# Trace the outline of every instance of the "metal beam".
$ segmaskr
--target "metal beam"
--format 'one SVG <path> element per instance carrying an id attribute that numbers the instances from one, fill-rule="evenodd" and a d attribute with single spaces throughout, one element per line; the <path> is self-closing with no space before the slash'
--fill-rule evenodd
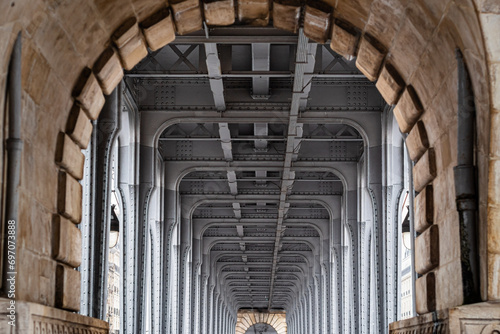
<path id="1" fill-rule="evenodd" d="M 270 27 L 230 26 L 232 27 L 214 27 L 208 28 L 208 39 L 206 31 L 198 31 L 187 35 L 179 36 L 171 43 L 176 44 L 189 44 L 206 43 L 231 44 L 240 44 L 263 43 L 263 42 L 275 44 L 296 44 L 298 39 L 297 35 L 286 31 Z"/>
<path id="2" fill-rule="evenodd" d="M 217 45 L 214 43 L 205 43 L 206 61 L 210 86 L 213 94 L 214 100 L 215 105 L 218 111 L 224 111 L 226 108 L 224 97 L 224 92 L 223 83 L 220 60 L 218 56 Z"/>
<path id="3" fill-rule="evenodd" d="M 292 161 L 296 160 L 298 152 L 300 148 L 300 139 L 302 136 L 302 124 L 297 124 L 299 111 L 305 110 L 307 103 L 307 99 L 311 85 L 312 76 L 304 74 L 313 72 L 315 61 L 316 44 L 308 44 L 308 39 L 304 34 L 303 29 L 300 29 L 296 58 L 295 73 L 291 106 L 289 116 L 285 159 L 283 167 L 278 217 L 274 247 L 273 262 L 271 276 L 268 309 L 272 307 L 274 284 L 276 277 L 276 270 L 278 261 L 278 257 L 283 229 L 283 221 L 290 205 L 287 201 L 287 197 L 290 193 L 295 179 L 295 172 L 291 170 Z"/>
<path id="4" fill-rule="evenodd" d="M 252 71 L 270 71 L 270 43 L 252 43 Z M 254 75 L 252 78 L 252 98 L 258 100 L 266 100 L 270 97 L 269 88 L 269 77 L 265 76 L 258 76 Z"/>
<path id="5" fill-rule="evenodd" d="M 148 71 L 135 71 L 126 74 L 127 77 L 134 78 L 166 78 L 164 79 L 173 78 L 209 78 L 209 73 L 200 73 L 176 71 L 158 71 L 154 72 Z M 222 78 L 253 78 L 257 76 L 269 78 L 290 78 L 294 77 L 294 73 L 289 71 L 231 71 L 220 74 Z M 361 79 L 368 82 L 368 79 L 362 74 L 327 73 L 319 73 L 313 72 L 312 74 L 314 78 L 331 79 Z"/>

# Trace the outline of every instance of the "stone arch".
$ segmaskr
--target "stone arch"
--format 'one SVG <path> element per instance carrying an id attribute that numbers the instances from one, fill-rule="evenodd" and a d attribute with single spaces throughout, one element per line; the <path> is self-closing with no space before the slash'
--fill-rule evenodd
<path id="1" fill-rule="evenodd" d="M 40 148 L 50 153 L 38 158 L 37 164 L 23 163 L 24 175 L 33 175 L 45 183 L 39 189 L 22 182 L 21 207 L 41 207 L 45 218 L 55 212 L 77 223 L 81 218 L 81 188 L 78 183 L 83 165 L 80 149 L 87 146 L 90 136 L 89 119 L 96 119 L 104 102 L 103 93 L 108 94 L 123 76 L 122 68 L 130 68 L 147 55 L 147 46 L 155 50 L 172 39 L 173 29 L 183 33 L 200 29 L 202 13 L 208 18 L 210 9 L 208 4 L 195 3 L 186 10 L 181 10 L 174 2 L 168 10 L 162 0 L 135 2 L 108 1 L 100 3 L 66 2 L 34 5 L 28 0 L 16 2 L 16 6 L 4 11 L 6 32 L 1 34 L 9 50 L 19 29 L 25 32 L 23 88 L 29 99 L 26 112 L 37 113 L 35 133 L 25 146 L 25 159 Z M 494 85 L 484 78 L 493 77 L 493 65 L 488 65 L 486 54 L 491 62 L 500 61 L 500 57 L 493 40 L 484 39 L 483 29 L 495 29 L 487 20 L 488 8 L 473 1 L 429 1 L 387 4 L 383 1 L 350 2 L 341 0 L 322 13 L 326 28 L 319 36 L 309 30 L 309 36 L 321 41 L 332 35 L 332 49 L 346 56 L 357 56 L 360 70 L 377 84 L 384 98 L 391 104 L 396 104 L 396 115 L 400 128 L 414 139 L 412 150 L 420 152 L 418 170 L 426 174 L 416 184 L 422 187 L 431 182 L 445 184 L 449 173 L 455 145 L 451 139 L 455 126 L 448 128 L 447 120 L 455 120 L 455 115 L 442 111 L 455 110 L 456 99 L 453 51 L 457 45 L 462 50 L 472 75 L 472 81 L 478 108 L 478 147 L 478 161 L 487 166 L 489 156 L 500 157 L 500 147 L 492 140 L 491 151 L 489 144 L 489 113 L 500 108 Z M 488 172 L 494 189 L 494 176 L 500 173 L 500 164 L 491 164 L 489 172 L 485 166 L 479 170 L 480 212 L 483 239 L 487 236 L 486 211 L 489 201 L 497 203 L 500 195 L 493 191 L 488 192 Z M 489 298 L 500 299 L 500 291 L 491 275 Z M 422 127 L 412 127 L 420 120 L 429 140 L 428 146 L 418 142 Z M 500 250 L 493 244 L 491 267 L 500 260 Z M 492 223 L 499 211 L 495 206 L 489 206 L 489 219 Z M 274 6 L 273 13 L 275 25 L 279 26 L 280 17 L 279 6 Z M 460 304 L 461 300 L 449 300 L 437 306 L 443 308 Z M 48 303 L 27 294 L 19 299 Z M 8 52 L 0 61 L 1 69 L 7 68 Z M 492 139 L 500 131 L 492 122 Z M 57 132 L 64 132 L 63 140 L 56 144 Z M 483 282 L 483 299 L 487 297 L 486 282 Z M 4 72 L 0 77 L 0 84 L 4 86 L 6 76 Z M 485 22 L 482 28 L 478 17 L 484 14 Z M 75 25 L 74 13 L 79 13 L 81 18 Z M 184 19 L 193 14 L 196 20 Z M 450 194 L 442 194 L 451 202 Z M 314 15 L 305 8 L 305 15 Z M 23 217 L 26 222 L 35 217 Z M 52 84 L 44 85 L 48 79 Z"/>
<path id="2" fill-rule="evenodd" d="M 236 327 L 236 334 L 246 334 L 248 329 L 257 324 L 265 324 L 269 325 L 276 330 L 277 334 L 287 334 L 287 329 L 286 316 L 285 312 L 281 312 L 277 311 L 267 313 L 263 313 L 255 311 L 247 311 L 242 310 L 238 311 Z"/>

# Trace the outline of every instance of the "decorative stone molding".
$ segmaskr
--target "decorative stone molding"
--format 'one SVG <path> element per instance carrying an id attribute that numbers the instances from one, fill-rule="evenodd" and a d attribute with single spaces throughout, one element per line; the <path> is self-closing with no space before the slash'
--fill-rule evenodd
<path id="1" fill-rule="evenodd" d="M 390 324 L 389 329 L 389 334 L 430 333 L 446 334 L 451 333 L 456 334 L 460 333 L 475 334 L 494 334 L 500 331 L 500 303 L 479 303 L 477 304 L 467 305 L 445 310 L 425 314 L 409 319 L 404 320 Z"/>
<path id="2" fill-rule="evenodd" d="M 104 321 L 92 318 L 50 307 L 38 304 L 16 301 L 16 319 L 15 326 L 11 326 L 7 323 L 8 307 L 11 301 L 10 299 L 0 298 L 0 316 L 2 320 L 0 323 L 0 331 L 15 334 L 64 333 L 73 334 L 80 333 L 105 334 L 109 333 L 108 323 Z"/>

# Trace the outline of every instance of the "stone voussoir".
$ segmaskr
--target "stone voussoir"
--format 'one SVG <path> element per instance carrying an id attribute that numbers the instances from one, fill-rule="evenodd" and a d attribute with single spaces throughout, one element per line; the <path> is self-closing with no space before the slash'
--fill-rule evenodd
<path id="1" fill-rule="evenodd" d="M 419 120 L 412 129 L 406 139 L 406 143 L 411 160 L 418 161 L 422 155 L 426 152 L 429 147 L 429 142 L 424 122 Z"/>
<path id="2" fill-rule="evenodd" d="M 273 24 L 275 28 L 281 29 L 295 33 L 297 33 L 300 26 L 301 6 L 300 1 L 294 0 L 275 0 L 273 3 Z"/>
<path id="3" fill-rule="evenodd" d="M 170 10 L 163 8 L 143 21 L 142 21 L 140 25 L 142 29 L 147 43 L 149 48 L 153 51 L 158 50 L 175 40 L 175 27 Z"/>
<path id="4" fill-rule="evenodd" d="M 170 1 L 170 5 L 172 10 L 177 31 L 181 35 L 182 35 L 202 29 L 202 16 L 200 4 L 198 0 L 176 0 L 174 1 Z"/>
<path id="5" fill-rule="evenodd" d="M 207 25 L 212 26 L 227 26 L 233 24 L 235 21 L 235 11 L 234 0 L 203 0 L 203 7 L 205 20 Z"/>
<path id="6" fill-rule="evenodd" d="M 427 229 L 420 235 L 415 239 L 415 268 L 416 272 L 422 275 L 425 274 L 434 269 L 439 265 L 439 230 L 437 225 L 432 225 Z"/>
<path id="7" fill-rule="evenodd" d="M 93 69 L 94 73 L 98 80 L 105 95 L 110 95 L 123 78 L 123 68 L 121 63 L 120 58 L 116 51 L 110 46 L 102 53 L 95 63 Z"/>
<path id="8" fill-rule="evenodd" d="M 61 171 L 60 170 L 58 178 L 58 212 L 63 216 L 69 219 L 75 223 L 80 223 L 82 216 L 82 187 L 78 181 L 65 172 Z"/>
<path id="9" fill-rule="evenodd" d="M 331 42 L 330 46 L 332 50 L 346 58 L 350 58 L 355 56 L 358 43 L 359 35 L 354 28 L 349 27 L 345 24 L 339 21 L 336 21 L 332 28 Z"/>
<path id="10" fill-rule="evenodd" d="M 377 88 L 386 102 L 390 105 L 396 104 L 401 94 L 401 92 L 405 86 L 405 82 L 395 68 L 390 63 L 386 63 L 383 67 L 377 82 L 376 85 Z"/>
<path id="11" fill-rule="evenodd" d="M 88 117 L 92 120 L 96 120 L 100 113 L 105 102 L 105 99 L 101 88 L 95 76 L 90 69 L 91 68 L 86 67 L 82 72 L 73 91 L 73 95 L 76 101 L 78 101 L 87 114 Z"/>
<path id="12" fill-rule="evenodd" d="M 255 26 L 267 26 L 269 23 L 269 19 L 270 13 L 268 0 L 238 0 L 238 20 L 243 23 Z"/>
<path id="13" fill-rule="evenodd" d="M 415 209 L 416 213 L 415 222 L 415 229 L 418 233 L 422 233 L 429 227 L 433 224 L 434 209 L 433 190 L 433 185 L 428 185 L 416 196 L 415 201 Z"/>
<path id="14" fill-rule="evenodd" d="M 413 170 L 414 187 L 417 192 L 420 192 L 424 187 L 432 182 L 435 178 L 437 174 L 436 169 L 436 161 L 434 149 L 430 147 L 426 152 L 420 159 L 414 167 Z"/>
<path id="15" fill-rule="evenodd" d="M 83 173 L 85 158 L 80 148 L 66 133 L 60 132 L 58 138 L 57 142 L 56 155 L 56 163 L 64 169 L 77 180 L 83 179 Z"/>
<path id="16" fill-rule="evenodd" d="M 304 34 L 309 38 L 319 43 L 324 44 L 327 40 L 330 34 L 330 30 L 331 22 L 332 18 L 333 8 L 324 2 L 315 0 L 307 3 L 304 10 Z"/>
<path id="17" fill-rule="evenodd" d="M 147 55 L 147 48 L 138 25 L 136 17 L 130 17 L 114 32 L 112 39 L 118 49 L 123 67 L 127 70 L 130 70 Z"/>
<path id="18" fill-rule="evenodd" d="M 436 289 L 435 276 L 434 272 L 430 272 L 417 279 L 416 284 L 416 291 L 415 295 L 416 299 L 416 311 L 420 314 L 431 312 L 436 310 Z"/>
<path id="19" fill-rule="evenodd" d="M 82 149 L 86 149 L 90 140 L 93 128 L 93 126 L 84 110 L 78 104 L 74 104 L 70 112 L 67 123 L 66 128 L 66 132 L 75 142 Z"/>
<path id="20" fill-rule="evenodd" d="M 55 260 L 66 264 L 74 268 L 78 267 L 81 263 L 82 253 L 82 237 L 81 232 L 74 223 L 59 215 L 53 215 L 53 256 Z"/>
<path id="21" fill-rule="evenodd" d="M 424 110 L 420 100 L 416 92 L 412 86 L 406 86 L 405 90 L 400 98 L 398 103 L 394 109 L 394 115 L 398 123 L 401 132 L 405 133 L 409 133 L 410 131 L 421 116 L 423 114 Z"/>
<path id="22" fill-rule="evenodd" d="M 72 311 L 79 311 L 80 309 L 81 276 L 79 271 L 77 271 L 70 267 L 62 264 L 58 264 L 56 271 L 56 307 Z"/>
<path id="23" fill-rule="evenodd" d="M 376 81 L 378 77 L 383 60 L 385 57 L 385 52 L 379 42 L 370 36 L 365 34 L 361 39 L 357 56 L 356 63 L 357 68 L 371 81 Z"/>

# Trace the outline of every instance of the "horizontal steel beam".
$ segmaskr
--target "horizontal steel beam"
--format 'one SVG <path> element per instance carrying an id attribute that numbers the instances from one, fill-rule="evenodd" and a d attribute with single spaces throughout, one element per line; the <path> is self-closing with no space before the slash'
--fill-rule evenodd
<path id="1" fill-rule="evenodd" d="M 139 71 L 137 72 L 127 73 L 126 76 L 132 78 L 210 78 L 208 73 L 183 72 L 149 71 Z M 233 71 L 229 72 L 221 73 L 221 78 L 252 78 L 257 77 L 280 78 L 290 78 L 294 77 L 294 73 L 289 71 Z M 348 78 L 364 79 L 369 80 L 362 74 L 322 73 L 316 73 L 304 73 L 307 75 L 311 75 L 315 78 L 350 79 Z"/>

